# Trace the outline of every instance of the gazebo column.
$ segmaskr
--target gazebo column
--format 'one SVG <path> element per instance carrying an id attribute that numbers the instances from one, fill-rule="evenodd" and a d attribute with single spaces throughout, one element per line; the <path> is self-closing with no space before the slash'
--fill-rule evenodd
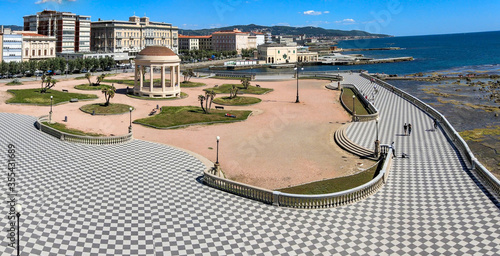
<path id="1" fill-rule="evenodd" d="M 134 81 L 134 88 L 135 90 L 138 86 L 137 78 L 139 69 L 139 66 L 137 65 L 135 65 Z"/>
<path id="2" fill-rule="evenodd" d="M 150 68 L 150 92 L 153 92 L 153 72 L 154 74 L 153 69 L 154 71 L 153 66 L 154 65 L 151 65 Z"/>
<path id="3" fill-rule="evenodd" d="M 179 88 L 180 86 L 180 64 L 178 64 L 177 67 L 177 74 L 176 76 L 177 78 L 176 84 Z"/>
<path id="4" fill-rule="evenodd" d="M 143 89 L 144 81 L 143 82 L 144 66 L 142 65 L 140 65 L 139 71 L 140 87 L 140 91 L 144 90 Z"/>
<path id="5" fill-rule="evenodd" d="M 161 68 L 161 80 L 162 88 L 162 92 L 165 92 L 165 65 L 162 65 Z"/>
<path id="6" fill-rule="evenodd" d="M 173 88 L 174 88 L 175 77 L 174 74 L 174 67 L 176 66 L 170 66 L 170 87 Z"/>

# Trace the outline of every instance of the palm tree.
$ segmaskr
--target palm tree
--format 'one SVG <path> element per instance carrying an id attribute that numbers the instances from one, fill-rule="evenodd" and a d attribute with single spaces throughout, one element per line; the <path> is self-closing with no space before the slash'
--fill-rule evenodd
<path id="1" fill-rule="evenodd" d="M 211 91 L 207 91 L 205 92 L 206 104 L 206 111 L 208 114 L 211 108 L 211 105 L 213 100 L 216 95 L 216 94 L 213 90 Z"/>
<path id="2" fill-rule="evenodd" d="M 43 93 L 47 92 L 50 88 L 54 87 L 55 85 L 58 81 L 50 76 L 46 76 L 44 79 L 42 76 L 42 88 L 40 92 Z M 45 86 L 44 84 L 45 81 Z"/>
<path id="3" fill-rule="evenodd" d="M 85 78 L 88 80 L 89 84 L 90 87 L 92 84 L 90 79 L 91 77 L 91 73 L 89 72 L 85 74 Z"/>
<path id="4" fill-rule="evenodd" d="M 107 106 L 109 106 L 110 99 L 114 97 L 116 90 L 116 89 L 113 84 L 111 87 L 107 87 L 103 88 L 101 92 L 104 93 L 106 101 L 104 105 Z"/>
<path id="5" fill-rule="evenodd" d="M 241 78 L 242 87 L 243 85 L 244 89 L 248 89 L 248 88 L 250 84 L 249 79 L 247 78 L 243 78 L 242 80 Z"/>
<path id="6" fill-rule="evenodd" d="M 230 90 L 230 97 L 231 99 L 237 97 L 237 93 L 239 89 L 236 85 L 233 84 L 231 89 Z"/>
<path id="7" fill-rule="evenodd" d="M 104 80 L 105 76 L 105 74 L 101 74 L 101 75 L 97 77 L 97 81 L 95 85 L 98 86 L 99 86 L 102 81 Z"/>
<path id="8" fill-rule="evenodd" d="M 198 98 L 199 102 L 200 100 L 201 107 L 204 113 L 208 113 L 207 112 L 204 107 L 203 103 L 205 99 L 205 96 L 203 95 L 199 95 Z"/>

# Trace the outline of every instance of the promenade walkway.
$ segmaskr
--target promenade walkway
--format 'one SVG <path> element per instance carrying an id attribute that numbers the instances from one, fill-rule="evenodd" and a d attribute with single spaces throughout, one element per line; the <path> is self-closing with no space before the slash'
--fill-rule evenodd
<path id="1" fill-rule="evenodd" d="M 470 176 L 464 163 L 440 131 L 427 131 L 432 128 L 432 120 L 415 107 L 380 87 L 374 103 L 381 110 L 380 133 L 382 143 L 395 142 L 397 153 L 405 152 L 410 155 L 409 159 L 396 158 L 387 184 L 376 194 L 358 203 L 337 208 L 320 210 L 304 210 L 275 207 L 220 191 L 201 184 L 200 179 L 205 166 L 191 155 L 168 146 L 137 140 L 119 145 L 99 146 L 74 144 L 58 140 L 33 128 L 34 117 L 14 114 L 0 113 L 0 144 L 5 148 L 0 158 L 6 167 L 8 142 L 17 147 L 18 183 L 20 202 L 24 207 L 21 222 L 21 255 L 191 255 L 195 254 L 236 255 L 319 255 L 450 255 L 454 254 L 479 255 L 498 255 L 500 251 L 500 209 L 485 194 Z M 375 124 L 371 123 L 354 123 L 347 132 L 350 139 L 371 149 L 375 134 Z M 8 246 L 8 207 L 4 202 L 1 207 L 1 228 L 0 255 L 14 255 L 14 249 Z M 357 75 L 348 75 L 344 80 L 368 91 L 372 88 L 369 81 Z M 404 121 L 412 123 L 414 128 L 411 136 L 400 136 Z M 1 191 L 7 191 L 6 180 L 1 183 Z M 2 193 L 0 199 L 7 202 L 6 194 Z"/>

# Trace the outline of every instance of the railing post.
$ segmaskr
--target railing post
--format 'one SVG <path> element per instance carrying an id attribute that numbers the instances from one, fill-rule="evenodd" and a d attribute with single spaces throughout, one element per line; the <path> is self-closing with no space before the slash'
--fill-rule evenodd
<path id="1" fill-rule="evenodd" d="M 275 206 L 279 206 L 279 197 L 281 193 L 282 192 L 277 191 L 273 191 L 273 205 Z"/>

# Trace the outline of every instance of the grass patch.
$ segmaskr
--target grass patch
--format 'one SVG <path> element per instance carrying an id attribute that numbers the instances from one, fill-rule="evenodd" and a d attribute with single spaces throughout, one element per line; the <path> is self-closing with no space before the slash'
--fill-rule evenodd
<path id="1" fill-rule="evenodd" d="M 62 132 L 63 132 L 76 135 L 85 136 L 93 136 L 100 137 L 98 136 L 103 136 L 105 135 L 94 133 L 87 133 L 80 130 L 69 128 L 67 128 L 65 124 L 58 123 L 54 123 L 50 124 L 47 122 L 43 122 L 44 125 L 51 127 Z"/>
<path id="2" fill-rule="evenodd" d="M 247 89 L 244 89 L 242 85 L 240 84 L 234 84 L 235 86 L 239 88 L 239 89 L 238 93 L 245 94 L 260 94 L 258 95 L 264 94 L 268 92 L 273 91 L 273 89 L 258 87 L 250 85 Z M 217 87 L 215 87 L 204 89 L 205 91 L 212 90 L 216 93 L 219 94 L 229 94 L 233 84 L 224 84 Z"/>
<path id="3" fill-rule="evenodd" d="M 131 94 L 127 94 L 128 97 L 137 99 L 148 100 L 172 100 L 183 99 L 188 97 L 188 94 L 183 92 L 180 93 L 180 98 L 175 97 L 165 98 L 159 98 L 147 97 L 139 96 Z"/>
<path id="4" fill-rule="evenodd" d="M 101 115 L 122 114 L 127 113 L 131 110 L 130 109 L 131 106 L 123 104 L 115 103 L 111 103 L 107 106 L 104 105 L 104 103 L 97 103 L 93 104 L 88 104 L 81 107 L 80 108 L 81 111 L 91 114 L 95 112 L 95 114 Z M 132 109 L 134 109 L 133 106 Z"/>
<path id="5" fill-rule="evenodd" d="M 180 83 L 181 88 L 183 88 L 198 87 L 205 86 L 206 84 L 198 82 L 184 81 Z"/>
<path id="6" fill-rule="evenodd" d="M 171 107 L 162 107 L 160 113 L 151 117 L 135 120 L 134 123 L 153 126 L 159 128 L 166 128 L 184 125 L 192 125 L 213 122 L 232 122 L 244 120 L 250 115 L 251 111 L 233 110 L 218 110 L 212 109 L 209 114 L 204 114 L 200 107 L 192 106 L 173 106 Z M 236 118 L 226 117 L 226 113 L 237 116 Z"/>
<path id="7" fill-rule="evenodd" d="M 343 177 L 325 180 L 310 183 L 278 190 L 282 192 L 294 194 L 325 194 L 337 192 L 346 190 L 354 188 L 368 182 L 378 175 L 378 167 L 381 167 L 381 163 L 378 164 L 364 171 L 354 175 Z"/>
<path id="8" fill-rule="evenodd" d="M 109 85 L 101 84 L 98 86 L 92 86 L 88 84 L 79 84 L 81 85 L 77 85 L 73 88 L 80 90 L 99 90 L 99 91 L 105 88 L 110 88 L 111 86 Z"/>
<path id="9" fill-rule="evenodd" d="M 261 99 L 254 97 L 236 96 L 238 97 L 232 98 L 228 97 L 224 97 L 214 98 L 213 102 L 220 105 L 227 105 L 238 106 L 255 104 L 261 102 Z"/>
<path id="10" fill-rule="evenodd" d="M 484 137 L 487 136 L 500 136 L 500 126 L 489 126 L 491 127 L 483 128 L 478 128 L 473 130 L 469 130 L 463 131 L 459 133 L 461 137 L 465 140 L 470 141 L 479 142 L 483 141 Z"/>
<path id="11" fill-rule="evenodd" d="M 57 104 L 62 102 L 66 102 L 73 98 L 78 98 L 79 100 L 90 99 L 95 99 L 99 98 L 96 95 L 90 94 L 68 93 L 54 90 L 49 90 L 45 93 L 40 93 L 40 89 L 23 89 L 19 90 L 8 90 L 7 92 L 11 93 L 15 96 L 5 102 L 8 103 L 20 103 L 29 104 L 46 105 L 50 105 L 51 101 L 50 96 L 53 96 L 53 104 Z"/>
<path id="12" fill-rule="evenodd" d="M 5 84 L 8 85 L 22 85 L 24 84 L 17 79 L 15 79 L 10 82 Z"/>
<path id="13" fill-rule="evenodd" d="M 352 97 L 354 94 L 353 90 L 349 89 L 351 88 L 344 88 L 343 90 L 342 99 L 344 103 L 347 107 L 349 109 L 352 111 L 352 105 L 353 99 Z M 359 96 L 356 96 L 354 104 L 355 105 L 356 115 L 366 115 L 370 114 L 368 112 L 358 97 Z"/>
<path id="14" fill-rule="evenodd" d="M 240 80 L 243 78 L 239 77 L 234 77 L 218 76 L 213 76 L 209 78 L 219 79 L 230 80 Z"/>

